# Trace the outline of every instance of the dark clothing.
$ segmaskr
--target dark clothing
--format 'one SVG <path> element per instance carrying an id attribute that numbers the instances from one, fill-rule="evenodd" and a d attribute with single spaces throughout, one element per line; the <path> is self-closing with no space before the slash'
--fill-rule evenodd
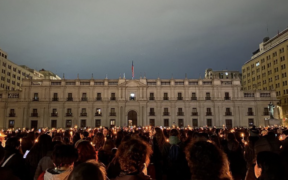
<path id="1" fill-rule="evenodd" d="M 132 173 L 130 174 L 122 173 L 118 176 L 114 179 L 116 180 L 153 180 L 148 176 L 144 175 L 144 173 L 142 172 L 140 173 Z"/>
<path id="2" fill-rule="evenodd" d="M 12 170 L 9 168 L 1 167 L 0 170 L 0 174 L 1 180 L 19 180 L 21 179 L 16 176 L 14 176 Z"/>
<path id="3" fill-rule="evenodd" d="M 115 178 L 120 175 L 121 171 L 121 168 L 119 163 L 115 157 L 109 164 L 107 167 L 106 171 L 107 173 L 108 178 L 112 179 Z"/>
<path id="4" fill-rule="evenodd" d="M 189 170 L 188 163 L 186 159 L 184 151 L 184 146 L 181 142 L 176 145 L 179 146 L 179 153 L 176 161 L 169 159 L 169 155 L 170 149 L 172 145 L 170 144 L 165 145 L 163 153 L 165 158 L 163 162 L 164 170 L 163 174 L 167 176 L 167 180 L 172 180 L 179 179 L 183 180 L 190 179 L 191 175 Z"/>
<path id="5" fill-rule="evenodd" d="M 19 151 L 15 149 L 16 150 L 5 150 L 5 157 L 3 163 L 13 154 L 16 154 L 5 164 L 4 168 L 9 169 L 11 170 L 13 175 L 17 176 L 18 178 L 22 180 L 26 180 L 27 178 L 27 171 L 24 160 L 22 156 L 19 152 Z M 2 164 L 1 165 L 2 167 Z"/>
<path id="6" fill-rule="evenodd" d="M 269 151 L 279 154 L 280 152 L 280 148 L 281 142 L 280 144 L 279 140 L 274 137 L 273 138 L 266 136 L 260 138 L 259 139 L 255 144 L 255 152 L 256 156 L 259 152 L 265 151 Z"/>

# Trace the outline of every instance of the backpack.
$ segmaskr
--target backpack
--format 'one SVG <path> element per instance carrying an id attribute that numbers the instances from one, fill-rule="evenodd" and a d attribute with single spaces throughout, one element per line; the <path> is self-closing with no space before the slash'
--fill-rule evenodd
<path id="1" fill-rule="evenodd" d="M 173 162 L 177 161 L 179 156 L 180 150 L 180 149 L 179 145 L 176 145 L 174 144 L 170 146 L 169 155 L 168 156 L 169 160 Z"/>

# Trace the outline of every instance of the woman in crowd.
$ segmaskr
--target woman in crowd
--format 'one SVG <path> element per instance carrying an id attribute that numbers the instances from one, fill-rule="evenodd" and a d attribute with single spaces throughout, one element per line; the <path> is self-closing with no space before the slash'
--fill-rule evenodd
<path id="1" fill-rule="evenodd" d="M 191 175 L 192 173 L 191 179 L 194 180 L 231 180 L 233 179 L 229 170 L 229 163 L 227 157 L 224 152 L 213 144 L 205 141 L 198 141 L 188 147 L 186 151 L 186 158 L 187 158 L 190 169 Z"/>
<path id="2" fill-rule="evenodd" d="M 158 180 L 159 178 L 159 180 L 163 178 L 164 166 L 164 159 L 167 159 L 167 155 L 166 157 L 163 152 L 164 152 L 164 148 L 165 146 L 167 147 L 169 143 L 167 142 L 162 130 L 159 128 L 155 128 L 155 134 L 153 139 L 152 150 L 153 148 L 153 153 L 152 160 L 155 166 L 156 178 Z"/>
<path id="3" fill-rule="evenodd" d="M 77 161 L 74 164 L 74 166 L 77 166 L 82 163 L 86 162 L 90 160 L 92 160 L 96 161 L 96 153 L 93 146 L 91 145 L 89 141 L 83 141 L 79 143 L 77 147 L 78 157 Z"/>
<path id="4" fill-rule="evenodd" d="M 259 179 L 257 180 L 282 180 L 287 179 L 287 175 L 286 177 L 285 174 L 283 164 L 281 159 L 279 155 L 275 153 L 266 151 L 264 151 L 257 154 L 257 160 L 254 171 L 255 172 L 255 176 Z"/>
<path id="5" fill-rule="evenodd" d="M 108 166 L 108 165 L 114 157 L 114 155 L 112 151 L 115 146 L 114 141 L 111 139 L 107 139 L 105 143 L 104 142 L 104 146 L 98 151 L 98 161 L 102 163 L 105 167 Z"/>
<path id="6" fill-rule="evenodd" d="M 77 158 L 78 157 L 77 150 L 72 146 L 74 145 L 58 145 L 60 146 L 56 146 L 53 152 L 52 159 L 55 166 L 54 168 L 47 169 L 44 175 L 44 180 L 66 180 L 70 174 L 73 168 L 73 163 Z"/>
<path id="7" fill-rule="evenodd" d="M 83 163 L 74 168 L 70 175 L 69 176 L 68 180 L 106 180 L 106 175 L 105 168 L 97 163 L 89 162 L 87 163 Z"/>
<path id="8" fill-rule="evenodd" d="M 37 143 L 35 139 L 35 142 L 28 155 L 27 154 L 26 163 L 28 164 L 29 170 L 29 179 L 33 179 L 34 175 L 35 175 L 36 169 L 40 160 L 41 159 L 45 156 L 47 155 L 48 151 L 50 151 L 51 150 L 52 140 L 51 136 L 50 136 L 46 134 L 43 134 L 39 136 L 38 141 Z"/>
<path id="9" fill-rule="evenodd" d="M 103 133 L 98 132 L 94 137 L 93 140 L 93 144 L 95 144 L 95 150 L 97 151 L 102 147 L 103 147 L 105 141 L 105 137 L 104 137 Z"/>
<path id="10" fill-rule="evenodd" d="M 60 145 L 63 143 L 60 141 L 54 141 L 53 143 L 52 141 L 51 149 L 48 151 L 46 156 L 45 156 L 39 161 L 36 171 L 35 170 L 34 180 L 37 180 L 39 176 L 40 175 L 44 173 L 46 169 L 53 168 L 54 166 L 52 159 L 52 156 L 54 148 L 58 145 Z"/>
<path id="11" fill-rule="evenodd" d="M 129 140 L 124 142 L 120 145 L 116 154 L 116 158 L 118 159 L 122 171 L 121 174 L 114 180 L 127 180 L 125 179 L 134 180 L 150 180 L 151 178 L 143 173 L 143 172 L 149 163 L 150 161 L 150 157 L 152 153 L 152 149 L 151 148 L 148 144 L 141 140 L 137 139 L 131 139 Z"/>
<path id="12" fill-rule="evenodd" d="M 227 138 L 227 143 L 225 148 L 224 146 L 224 149 L 228 157 L 228 159 L 230 163 L 230 169 L 232 173 L 233 177 L 234 180 L 240 180 L 245 178 L 246 170 L 246 163 L 243 154 L 243 149 L 241 145 L 237 140 L 234 133 L 228 133 Z"/>

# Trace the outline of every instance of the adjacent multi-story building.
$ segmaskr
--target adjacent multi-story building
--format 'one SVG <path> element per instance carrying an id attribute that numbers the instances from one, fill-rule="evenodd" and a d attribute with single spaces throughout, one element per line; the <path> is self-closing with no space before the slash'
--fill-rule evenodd
<path id="1" fill-rule="evenodd" d="M 23 79 L 42 79 L 46 78 L 55 79 L 62 79 L 49 71 L 50 73 L 49 75 L 45 75 L 48 74 L 47 71 L 44 71 L 44 74 L 41 73 L 24 65 L 18 65 L 7 59 L 8 56 L 7 53 L 0 49 L 0 77 L 1 75 L 0 84 L 0 90 L 16 90 L 21 89 Z"/>
<path id="2" fill-rule="evenodd" d="M 205 79 L 212 79 L 216 78 L 221 79 L 240 79 L 240 82 L 242 78 L 242 74 L 238 72 L 240 71 L 223 70 L 216 70 L 218 71 L 213 70 L 210 68 L 205 70 Z"/>
<path id="3" fill-rule="evenodd" d="M 268 105 L 271 102 L 275 104 L 277 103 L 276 95 L 275 91 L 266 90 L 252 91 L 253 90 L 241 91 L 240 79 L 150 79 L 142 78 L 135 80 L 130 80 L 123 78 L 117 79 L 91 79 L 87 80 L 83 79 L 64 79 L 60 80 L 40 79 L 33 79 L 23 80 L 22 90 L 14 91 L 0 91 L 0 128 L 16 128 L 20 127 L 37 128 L 41 127 L 60 128 L 68 128 L 78 125 L 78 127 L 121 126 L 133 125 L 170 126 L 174 125 L 181 127 L 190 125 L 194 127 L 207 126 L 227 127 L 242 126 L 246 127 L 254 125 L 265 126 L 265 119 L 269 118 Z M 278 111 L 275 111 L 274 117 L 279 117 Z"/>
<path id="4" fill-rule="evenodd" d="M 278 33 L 277 35 L 270 39 L 268 37 L 264 38 L 263 42 L 259 44 L 259 49 L 256 50 L 250 60 L 245 63 L 242 67 L 243 90 L 276 90 L 276 95 L 279 100 L 278 106 L 280 109 L 280 118 L 288 118 L 288 76 L 287 78 L 288 70 L 288 28 L 283 31 Z"/>

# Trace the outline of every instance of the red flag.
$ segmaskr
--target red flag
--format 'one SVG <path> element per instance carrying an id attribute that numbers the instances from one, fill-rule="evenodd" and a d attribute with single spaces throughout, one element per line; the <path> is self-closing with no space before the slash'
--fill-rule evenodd
<path id="1" fill-rule="evenodd" d="M 134 69 L 133 60 L 132 63 L 132 80 L 134 77 Z"/>

